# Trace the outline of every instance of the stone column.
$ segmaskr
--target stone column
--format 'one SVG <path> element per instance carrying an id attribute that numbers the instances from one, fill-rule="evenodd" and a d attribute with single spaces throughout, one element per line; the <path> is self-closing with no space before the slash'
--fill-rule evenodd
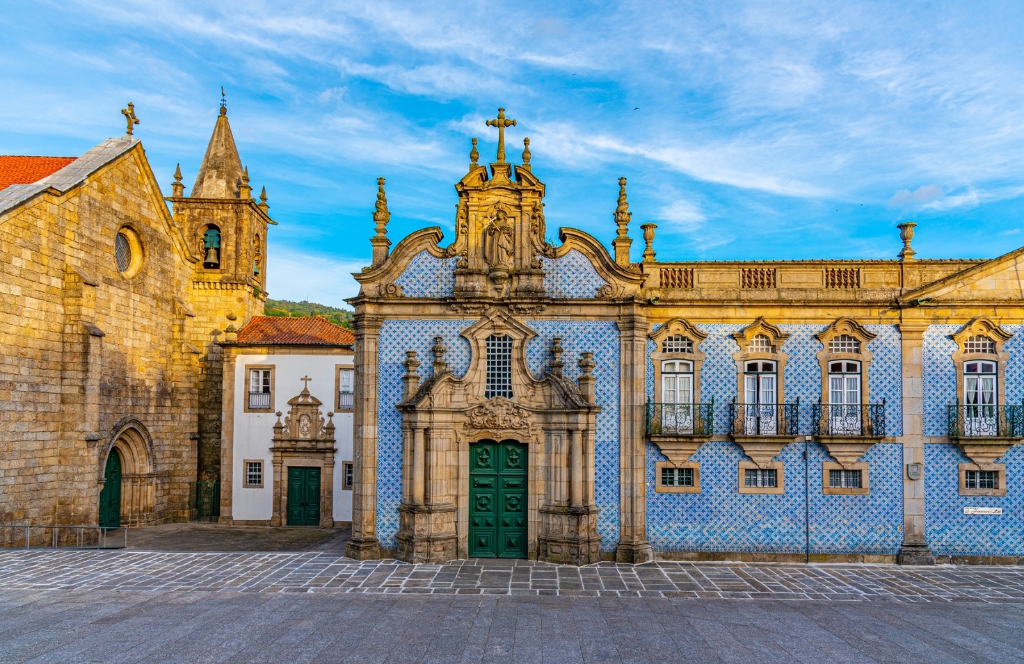
<path id="1" fill-rule="evenodd" d="M 935 563 L 934 557 L 927 546 L 925 535 L 925 508 L 924 475 L 927 470 L 924 464 L 923 400 L 923 334 L 927 327 L 926 321 L 903 321 L 900 325 L 902 344 L 902 354 L 903 462 L 902 475 L 904 479 L 904 540 L 898 558 L 900 564 L 918 565 Z M 910 479 L 911 464 L 920 464 L 918 479 Z"/>
<path id="2" fill-rule="evenodd" d="M 282 485 L 286 478 L 283 475 L 283 459 L 279 452 L 275 452 L 272 460 L 273 472 L 272 498 L 273 502 L 273 508 L 270 526 L 282 526 L 287 522 L 283 513 L 284 508 L 283 501 L 283 494 L 285 490 Z"/>
<path id="3" fill-rule="evenodd" d="M 377 431 L 378 391 L 378 334 L 384 318 L 359 312 L 354 319 L 354 379 L 353 486 L 352 537 L 346 546 L 346 556 L 360 560 L 380 558 L 379 542 L 376 536 Z"/>
<path id="4" fill-rule="evenodd" d="M 333 486 L 335 461 L 334 456 L 336 450 L 333 450 L 325 455 L 323 473 L 323 493 L 321 503 L 321 507 L 320 528 L 334 528 L 333 504 L 334 492 L 334 484 Z"/>
<path id="5" fill-rule="evenodd" d="M 425 470 L 425 448 L 424 429 L 416 426 L 413 430 L 412 479 L 411 477 L 412 491 L 412 505 L 421 506 L 424 504 Z"/>
<path id="6" fill-rule="evenodd" d="M 645 408 L 646 339 L 648 324 L 643 311 L 635 310 L 620 317 L 618 324 L 620 336 L 620 538 L 616 551 L 616 562 L 639 563 L 652 561 L 653 551 L 646 539 L 646 481 Z"/>
<path id="7" fill-rule="evenodd" d="M 220 473 L 221 488 L 220 499 L 220 515 L 217 523 L 229 525 L 233 523 L 232 509 L 233 503 L 233 443 L 235 408 L 235 373 L 237 354 L 229 349 L 224 355 L 223 373 L 224 381 L 224 386 L 222 394 L 222 411 L 224 420 L 221 430 L 221 445 L 220 452 L 221 456 Z"/>
<path id="8" fill-rule="evenodd" d="M 571 507 L 580 507 L 583 505 L 584 493 L 584 473 L 582 432 L 580 430 L 572 430 L 571 435 L 570 462 L 571 472 Z"/>

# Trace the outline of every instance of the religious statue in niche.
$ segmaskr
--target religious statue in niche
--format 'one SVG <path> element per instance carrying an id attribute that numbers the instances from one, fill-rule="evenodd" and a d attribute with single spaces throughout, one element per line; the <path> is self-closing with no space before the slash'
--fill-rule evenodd
<path id="1" fill-rule="evenodd" d="M 514 228 L 504 207 L 500 203 L 495 206 L 495 211 L 490 223 L 485 230 L 484 257 L 487 264 L 494 270 L 508 271 L 512 267 L 514 254 Z"/>
<path id="2" fill-rule="evenodd" d="M 555 248 L 545 240 L 546 230 L 546 222 L 543 210 L 543 204 L 538 202 L 533 208 L 531 218 L 531 242 L 534 253 L 549 257 L 554 257 Z M 541 268 L 540 260 L 535 255 L 531 262 L 531 266 L 535 268 Z"/>
<path id="3" fill-rule="evenodd" d="M 467 202 L 464 198 L 456 206 L 457 210 L 455 223 L 456 235 L 455 241 L 448 246 L 445 251 L 445 257 L 459 257 L 457 267 L 462 268 L 466 268 L 468 264 L 466 258 L 466 247 L 469 230 L 468 215 L 468 206 Z"/>

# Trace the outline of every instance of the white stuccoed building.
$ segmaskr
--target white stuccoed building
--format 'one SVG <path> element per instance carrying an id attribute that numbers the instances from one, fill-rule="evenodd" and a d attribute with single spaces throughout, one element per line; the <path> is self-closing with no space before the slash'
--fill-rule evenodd
<path id="1" fill-rule="evenodd" d="M 353 332 L 319 317 L 263 317 L 253 317 L 238 333 L 229 332 L 224 343 L 224 415 L 222 448 L 220 522 L 226 524 L 336 527 L 352 522 Z"/>

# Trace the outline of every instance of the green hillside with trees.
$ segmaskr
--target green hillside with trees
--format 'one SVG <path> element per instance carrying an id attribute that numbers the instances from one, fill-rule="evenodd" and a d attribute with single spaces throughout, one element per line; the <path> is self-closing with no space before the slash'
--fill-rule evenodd
<path id="1" fill-rule="evenodd" d="M 352 311 L 341 309 L 306 301 L 296 302 L 285 300 L 276 300 L 268 298 L 265 303 L 264 314 L 268 316 L 298 317 L 319 315 L 332 322 L 350 329 L 352 328 Z"/>

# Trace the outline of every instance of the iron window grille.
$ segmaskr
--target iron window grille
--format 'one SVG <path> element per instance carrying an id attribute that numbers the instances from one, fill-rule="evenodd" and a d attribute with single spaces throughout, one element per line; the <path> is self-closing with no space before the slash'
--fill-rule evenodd
<path id="1" fill-rule="evenodd" d="M 694 487 L 693 468 L 670 468 L 666 467 L 662 468 L 661 479 L 662 486 L 671 487 Z"/>
<path id="2" fill-rule="evenodd" d="M 965 488 L 970 489 L 998 489 L 998 471 L 984 470 L 967 470 L 965 473 Z"/>
<path id="3" fill-rule="evenodd" d="M 492 398 L 497 397 L 512 398 L 512 339 L 506 335 L 492 335 L 487 338 L 485 343 L 486 351 L 486 369 L 485 398 Z"/>
<path id="4" fill-rule="evenodd" d="M 248 399 L 248 406 L 250 410 L 269 410 L 271 407 L 271 370 L 267 369 L 250 369 L 250 383 Z"/>
<path id="5" fill-rule="evenodd" d="M 747 348 L 747 352 L 758 352 L 775 353 L 776 349 L 768 336 L 761 334 L 754 336 Z"/>
<path id="6" fill-rule="evenodd" d="M 886 436 L 886 403 L 884 399 L 881 404 L 815 404 L 813 408 L 812 419 L 816 428 L 815 434 L 819 436 L 849 436 L 882 437 Z"/>
<path id="7" fill-rule="evenodd" d="M 343 489 L 351 490 L 353 488 L 354 474 L 354 466 L 352 462 L 343 462 Z"/>
<path id="8" fill-rule="evenodd" d="M 996 354 L 996 348 L 994 340 L 984 336 L 977 335 L 967 339 L 964 344 L 964 353 L 975 353 Z"/>
<path id="9" fill-rule="evenodd" d="M 745 469 L 744 478 L 745 487 L 750 488 L 777 488 L 777 469 Z"/>
<path id="10" fill-rule="evenodd" d="M 122 231 L 116 234 L 115 243 L 115 257 L 118 270 L 122 273 L 126 272 L 131 267 L 132 259 L 132 249 L 128 238 Z"/>
<path id="11" fill-rule="evenodd" d="M 859 340 L 853 336 L 847 335 L 839 335 L 829 340 L 829 351 L 835 353 L 843 352 L 850 353 L 859 353 L 861 349 Z"/>
<path id="12" fill-rule="evenodd" d="M 684 404 L 674 403 L 658 403 L 648 402 L 647 407 L 647 431 L 648 435 L 691 436 L 713 436 L 714 414 L 714 400 L 709 403 Z"/>
<path id="13" fill-rule="evenodd" d="M 263 463 L 258 461 L 253 462 L 246 462 L 246 469 L 245 482 L 247 486 L 262 486 L 263 482 Z"/>
<path id="14" fill-rule="evenodd" d="M 662 352 L 669 353 L 693 353 L 693 341 L 689 338 L 682 335 L 672 335 L 663 340 L 662 345 Z"/>
<path id="15" fill-rule="evenodd" d="M 829 486 L 832 488 L 839 488 L 858 489 L 862 488 L 862 471 L 856 470 L 835 469 L 829 471 Z"/>

